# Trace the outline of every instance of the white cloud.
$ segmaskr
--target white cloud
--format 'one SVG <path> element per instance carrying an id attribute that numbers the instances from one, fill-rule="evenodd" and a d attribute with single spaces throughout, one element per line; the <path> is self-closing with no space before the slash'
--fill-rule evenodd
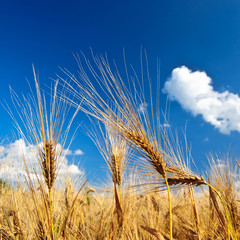
<path id="1" fill-rule="evenodd" d="M 204 72 L 197 71 L 193 72 L 185 66 L 173 69 L 171 76 L 166 82 L 163 89 L 164 93 L 168 94 L 170 100 L 175 100 L 179 102 L 184 109 L 190 112 L 195 116 L 197 115 L 201 115 L 205 121 L 211 124 L 216 128 L 222 133 L 227 134 L 231 133 L 231 131 L 236 131 L 240 132 L 240 98 L 238 94 L 234 94 L 228 91 L 220 92 L 214 90 L 212 84 L 212 79 Z"/>
<path id="2" fill-rule="evenodd" d="M 37 164 L 36 146 L 33 145 L 27 146 L 23 139 L 20 139 L 6 145 L 0 145 L 0 177 L 11 182 L 15 182 L 20 179 L 20 180 L 24 180 L 27 176 L 23 159 L 23 155 L 26 160 L 26 162 L 29 172 L 31 178 L 36 180 L 36 172 L 39 178 L 41 175 L 38 163 Z M 73 152 L 70 150 L 64 149 L 63 154 L 60 160 L 61 163 L 58 175 L 58 179 L 62 179 L 67 176 L 73 177 L 77 175 L 84 175 L 77 165 L 71 164 L 68 163 L 68 159 L 64 156 L 68 151 Z M 60 150 L 62 145 L 58 144 L 56 149 Z M 81 151 L 80 149 L 75 151 Z M 74 155 L 76 154 L 71 154 Z"/>
<path id="3" fill-rule="evenodd" d="M 77 156 L 82 155 L 85 153 L 80 149 L 76 149 L 78 150 L 73 151 L 69 149 L 67 150 L 66 151 L 66 155 L 69 156 Z"/>

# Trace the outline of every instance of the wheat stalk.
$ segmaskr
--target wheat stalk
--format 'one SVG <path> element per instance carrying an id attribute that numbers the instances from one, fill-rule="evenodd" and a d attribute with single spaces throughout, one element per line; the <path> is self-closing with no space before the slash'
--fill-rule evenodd
<path id="1" fill-rule="evenodd" d="M 23 126 L 22 128 L 8 107 L 8 111 L 12 118 L 20 135 L 31 148 L 33 153 L 35 156 L 40 168 L 48 192 L 47 197 L 49 232 L 51 239 L 53 239 L 53 205 L 52 189 L 58 174 L 59 169 L 61 165 L 61 162 L 64 158 L 63 152 L 71 125 L 79 109 L 76 110 L 68 124 L 65 123 L 69 107 L 57 98 L 57 91 L 58 83 L 56 83 L 53 89 L 50 107 L 50 111 L 49 116 L 47 108 L 45 96 L 41 94 L 39 83 L 36 74 L 34 67 L 33 70 L 37 98 L 35 99 L 32 89 L 31 91 L 31 95 L 27 97 L 23 96 L 23 100 L 21 101 L 17 94 L 11 88 L 11 96 L 15 107 L 19 117 L 22 122 Z M 26 163 L 26 159 L 24 159 L 26 170 L 29 176 L 28 168 L 28 164 Z M 40 185 L 41 183 L 36 173 L 36 175 Z M 27 181 L 31 181 L 30 176 Z M 34 191 L 32 186 L 30 190 Z M 24 134 L 24 127 L 26 132 Z M 63 131 L 64 126 L 65 130 Z"/>
<path id="2" fill-rule="evenodd" d="M 126 167 L 130 152 L 125 140 L 116 135 L 107 125 L 104 132 L 100 124 L 101 123 L 97 123 L 98 129 L 96 127 L 94 131 L 88 131 L 88 134 L 95 144 L 103 157 L 111 173 L 114 190 L 115 207 L 117 214 L 117 219 L 119 227 L 119 232 L 122 227 L 124 218 L 123 217 L 123 212 L 122 185 L 123 177 Z"/>

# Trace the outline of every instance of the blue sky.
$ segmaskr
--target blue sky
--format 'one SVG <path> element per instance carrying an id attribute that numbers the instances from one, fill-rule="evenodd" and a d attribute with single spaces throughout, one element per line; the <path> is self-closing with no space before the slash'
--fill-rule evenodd
<path id="1" fill-rule="evenodd" d="M 202 170 L 206 160 L 206 155 L 211 152 L 223 154 L 229 151 L 238 158 L 240 152 L 239 147 L 240 132 L 235 125 L 238 119 L 238 96 L 240 92 L 240 2 L 236 0 L 211 0 L 194 1 L 190 0 L 154 1 L 109 1 L 2 1 L 0 5 L 0 79 L 1 83 L 0 94 L 0 101 L 11 103 L 9 89 L 9 85 L 19 93 L 28 93 L 27 77 L 33 83 L 32 64 L 34 64 L 40 78 L 41 86 L 51 85 L 51 78 L 55 78 L 55 74 L 60 74 L 59 66 L 68 68 L 72 72 L 77 71 L 77 66 L 72 54 L 82 51 L 90 58 L 90 46 L 95 53 L 107 52 L 109 59 L 115 59 L 120 69 L 123 65 L 123 48 L 125 49 L 127 62 L 132 65 L 138 70 L 141 46 L 147 50 L 152 81 L 156 81 L 156 60 L 160 59 L 161 83 L 163 89 L 173 70 L 186 65 L 188 82 L 183 85 L 185 74 L 178 69 L 175 81 L 170 82 L 175 86 L 179 84 L 188 92 L 198 90 L 203 84 L 206 90 L 203 95 L 197 93 L 186 98 L 175 89 L 167 91 L 161 97 L 164 103 L 168 92 L 170 100 L 170 116 L 169 120 L 173 131 L 184 129 L 187 123 L 187 138 L 192 147 L 192 154 L 197 166 Z M 98 153 L 94 145 L 80 130 L 71 147 L 72 151 L 80 149 L 85 153 L 74 157 L 86 171 L 91 178 L 98 178 L 104 174 L 97 169 L 104 167 L 104 162 Z M 2 107 L 0 123 L 0 138 L 10 137 L 14 126 L 8 114 Z M 221 130 L 208 119 L 213 111 L 217 111 L 213 117 L 226 115 L 228 120 L 234 118 L 231 124 L 232 130 Z M 188 103 L 200 97 L 219 101 L 224 107 L 217 108 L 212 104 L 207 103 L 210 113 L 205 111 L 205 106 L 199 107 L 198 103 L 190 105 Z M 200 72 L 204 71 L 207 75 L 198 77 L 193 89 L 188 87 L 193 75 L 196 71 Z M 76 124 L 84 121 L 84 116 L 80 113 L 76 119 Z M 233 104 L 226 104 L 226 99 L 234 99 Z M 206 80 L 207 76 L 211 78 L 211 82 Z M 225 97 L 221 94 L 228 91 Z"/>

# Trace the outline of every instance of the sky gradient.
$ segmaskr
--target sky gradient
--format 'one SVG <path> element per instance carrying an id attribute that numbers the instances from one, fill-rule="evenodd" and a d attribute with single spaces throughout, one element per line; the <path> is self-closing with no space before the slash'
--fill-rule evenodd
<path id="1" fill-rule="evenodd" d="M 160 59 L 161 101 L 164 107 L 167 96 L 170 102 L 170 114 L 169 121 L 172 131 L 176 130 L 180 132 L 187 126 L 186 131 L 188 142 L 192 149 L 192 155 L 198 168 L 202 170 L 207 163 L 206 155 L 210 153 L 217 154 L 231 153 L 234 157 L 239 157 L 240 121 L 240 66 L 240 2 L 236 0 L 208 0 L 196 1 L 188 0 L 156 1 L 114 1 L 18 1 L 1 1 L 0 8 L 0 79 L 1 83 L 0 94 L 0 102 L 6 101 L 11 107 L 9 85 L 17 92 L 27 94 L 29 90 L 26 78 L 33 84 L 32 63 L 38 73 L 41 85 L 45 90 L 51 83 L 51 78 L 56 78 L 56 74 L 61 74 L 59 67 L 65 67 L 74 73 L 78 70 L 73 54 L 82 51 L 87 57 L 91 58 L 90 47 L 96 53 L 107 53 L 110 60 L 115 60 L 120 69 L 123 69 L 123 49 L 125 50 L 127 62 L 133 65 L 138 73 L 140 69 L 140 54 L 141 48 L 145 48 L 148 56 L 150 74 L 154 85 L 156 78 L 157 59 Z M 84 153 L 74 156 L 75 161 L 83 167 L 90 178 L 98 178 L 104 174 L 100 169 L 106 165 L 94 145 L 81 128 L 70 149 L 74 152 L 79 149 Z M 1 107 L 0 132 L 1 139 L 9 138 L 14 141 L 11 136 L 14 129 L 11 118 L 5 110 Z M 76 119 L 75 128 L 78 123 L 84 125 L 85 117 L 80 113 Z"/>

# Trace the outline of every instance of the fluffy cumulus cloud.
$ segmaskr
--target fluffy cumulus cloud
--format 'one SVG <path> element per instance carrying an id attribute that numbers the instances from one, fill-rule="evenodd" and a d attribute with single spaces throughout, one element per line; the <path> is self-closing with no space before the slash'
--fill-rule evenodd
<path id="1" fill-rule="evenodd" d="M 231 133 L 231 131 L 236 131 L 240 132 L 240 97 L 236 94 L 234 94 L 228 91 L 220 92 L 214 90 L 212 84 L 212 80 L 205 72 L 197 71 L 194 72 L 184 66 L 173 69 L 170 78 L 166 82 L 163 89 L 164 93 L 168 94 L 170 100 L 174 100 L 179 102 L 184 109 L 190 112 L 195 116 L 197 115 L 201 115 L 205 121 L 211 124 L 216 128 L 222 133 L 227 134 Z"/>
<path id="2" fill-rule="evenodd" d="M 6 145 L 0 145 L 0 177 L 13 183 L 19 180 L 24 180 L 27 176 L 23 159 L 25 159 L 29 172 L 31 179 L 36 179 L 36 173 L 40 179 L 41 175 L 40 170 L 36 158 L 36 146 L 33 145 L 29 146 L 25 143 L 23 139 L 20 139 Z M 84 174 L 79 168 L 78 166 L 73 164 L 69 164 L 69 163 L 65 155 L 80 155 L 84 153 L 79 149 L 75 151 L 64 149 L 62 158 L 60 159 L 61 164 L 58 175 L 59 180 L 69 177 L 80 176 Z M 57 149 L 61 149 L 61 145 L 57 145 Z"/>

